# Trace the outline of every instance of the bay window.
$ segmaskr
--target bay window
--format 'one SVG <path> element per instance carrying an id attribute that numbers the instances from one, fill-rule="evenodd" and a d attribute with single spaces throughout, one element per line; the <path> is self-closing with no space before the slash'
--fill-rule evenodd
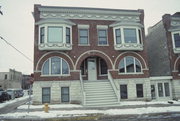
<path id="1" fill-rule="evenodd" d="M 143 50 L 141 30 L 141 28 L 137 27 L 129 27 L 121 26 L 119 27 L 114 27 L 114 41 L 115 45 L 114 45 L 116 50 Z"/>
<path id="2" fill-rule="evenodd" d="M 180 53 L 180 31 L 175 31 L 177 32 L 172 32 L 172 37 L 173 43 L 174 53 Z"/>
<path id="3" fill-rule="evenodd" d="M 39 49 L 42 50 L 71 50 L 72 48 L 72 27 L 68 25 L 64 24 L 44 24 L 39 26 Z"/>

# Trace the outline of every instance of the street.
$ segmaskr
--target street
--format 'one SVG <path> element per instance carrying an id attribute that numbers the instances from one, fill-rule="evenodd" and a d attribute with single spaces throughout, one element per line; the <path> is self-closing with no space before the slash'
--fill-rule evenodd
<path id="1" fill-rule="evenodd" d="M 86 117 L 73 117 L 71 118 L 67 117 L 61 118 L 45 119 L 33 119 L 35 118 L 31 119 L 12 119 L 0 120 L 1 121 L 180 121 L 180 113 L 161 113 L 159 114 L 152 114 L 136 115 L 126 115 L 116 116 L 100 115 L 99 114 L 95 115 L 90 115 Z"/>

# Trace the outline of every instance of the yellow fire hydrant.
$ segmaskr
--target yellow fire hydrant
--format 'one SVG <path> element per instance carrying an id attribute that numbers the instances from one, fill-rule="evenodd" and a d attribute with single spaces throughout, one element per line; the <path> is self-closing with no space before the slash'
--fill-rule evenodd
<path id="1" fill-rule="evenodd" d="M 45 103 L 43 108 L 44 110 L 44 112 L 48 113 L 49 112 L 49 108 L 50 108 L 48 105 L 48 103 Z"/>

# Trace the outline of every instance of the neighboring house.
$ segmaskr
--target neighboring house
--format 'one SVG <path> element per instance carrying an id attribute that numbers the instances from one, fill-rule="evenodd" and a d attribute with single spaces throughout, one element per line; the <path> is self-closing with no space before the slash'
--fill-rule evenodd
<path id="1" fill-rule="evenodd" d="M 33 82 L 33 76 L 31 75 L 22 75 L 22 89 L 26 90 L 29 89 Z"/>
<path id="2" fill-rule="evenodd" d="M 33 99 L 33 104 L 52 103 L 79 103 L 86 106 L 113 105 L 117 105 L 120 101 L 133 100 L 151 100 L 151 95 L 149 73 L 149 68 L 147 62 L 144 27 L 144 11 L 140 9 L 136 10 L 105 9 L 97 8 L 64 7 L 58 7 L 35 5 L 34 8 L 35 29 L 34 42 L 34 70 Z"/>
<path id="3" fill-rule="evenodd" d="M 9 88 L 21 88 L 22 73 L 17 71 L 13 69 L 9 69 L 9 72 L 0 72 L 0 88 L 4 89 L 5 90 Z"/>
<path id="4" fill-rule="evenodd" d="M 156 99 L 168 99 L 173 98 L 175 99 L 180 98 L 180 46 L 180 12 L 178 12 L 173 15 L 165 14 L 159 22 L 153 26 L 148 29 L 148 34 L 146 42 L 147 42 L 148 50 L 148 56 L 151 80 L 151 85 L 152 97 Z"/>

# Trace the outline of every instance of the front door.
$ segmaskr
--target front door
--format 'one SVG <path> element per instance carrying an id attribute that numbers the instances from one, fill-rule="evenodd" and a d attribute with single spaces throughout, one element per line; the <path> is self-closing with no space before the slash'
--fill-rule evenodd
<path id="1" fill-rule="evenodd" d="M 88 80 L 93 81 L 97 80 L 97 75 L 96 62 L 96 58 L 89 58 L 88 61 Z"/>

